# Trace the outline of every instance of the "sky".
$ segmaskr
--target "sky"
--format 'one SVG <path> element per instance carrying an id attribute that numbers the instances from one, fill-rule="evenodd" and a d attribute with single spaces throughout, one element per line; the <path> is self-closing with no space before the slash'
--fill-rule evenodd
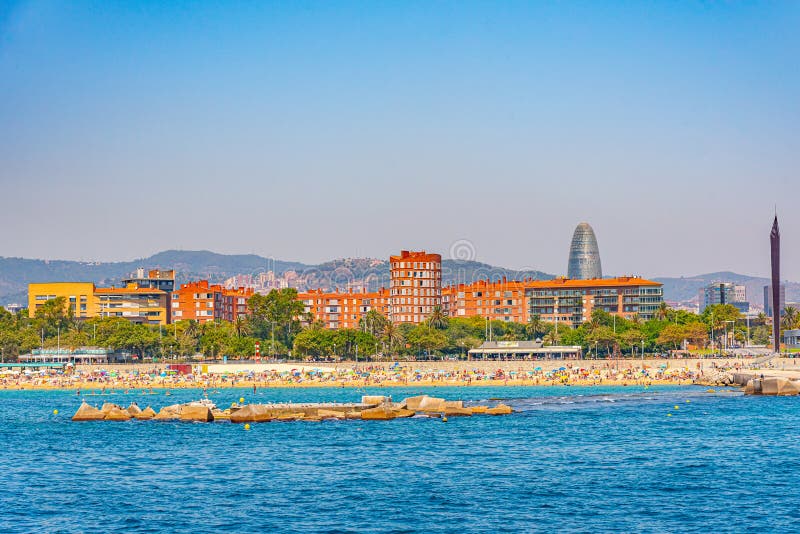
<path id="1" fill-rule="evenodd" d="M 422 249 L 503 266 L 565 274 L 570 238 L 578 222 L 589 221 L 597 235 L 605 274 L 637 274 L 648 277 L 689 275 L 725 270 L 761 276 L 769 274 L 769 230 L 777 207 L 783 235 L 783 276 L 800 281 L 800 2 L 518 2 L 512 1 L 296 2 L 15 2 L 0 2 L 0 256 L 97 261 L 133 260 L 167 249 L 246 253 L 312 263 L 343 257 L 385 257 L 402 249 Z"/>

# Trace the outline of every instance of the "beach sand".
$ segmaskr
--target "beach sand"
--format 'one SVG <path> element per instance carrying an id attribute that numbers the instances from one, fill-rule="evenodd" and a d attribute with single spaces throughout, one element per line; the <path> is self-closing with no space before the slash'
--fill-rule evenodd
<path id="1" fill-rule="evenodd" d="M 112 391 L 135 392 L 190 388 L 211 390 L 225 388 L 319 388 L 416 387 L 573 386 L 626 386 L 691 385 L 697 380 L 723 369 L 748 368 L 748 359 L 621 359 L 615 360 L 482 361 L 401 362 L 271 363 L 230 363 L 219 368 L 227 372 L 217 375 L 188 377 L 183 375 L 160 376 L 168 364 L 136 364 L 78 365 L 73 375 L 32 376 L 10 375 L 0 378 L 0 390 L 66 389 L 87 394 Z M 798 367 L 795 359 L 775 359 L 770 364 L 770 369 L 794 370 Z M 245 376 L 244 371 L 253 371 L 253 376 Z"/>

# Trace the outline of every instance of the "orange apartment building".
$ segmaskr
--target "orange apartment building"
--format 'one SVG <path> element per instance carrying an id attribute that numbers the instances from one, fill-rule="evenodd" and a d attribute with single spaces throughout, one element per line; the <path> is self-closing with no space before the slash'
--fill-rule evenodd
<path id="1" fill-rule="evenodd" d="M 326 328 L 333 329 L 347 328 L 351 329 L 359 327 L 359 322 L 364 315 L 371 310 L 376 310 L 388 318 L 390 306 L 390 295 L 386 289 L 382 288 L 376 292 L 356 292 L 351 290 L 347 292 L 327 292 L 320 290 L 311 290 L 299 294 L 298 299 L 305 305 L 305 312 L 310 314 L 313 320 L 322 322 Z"/>
<path id="2" fill-rule="evenodd" d="M 436 306 L 442 306 L 441 254 L 429 254 L 424 251 L 401 251 L 400 255 L 390 256 L 390 300 L 389 317 L 392 322 L 418 324 L 424 322 Z"/>
<path id="3" fill-rule="evenodd" d="M 508 281 L 504 276 L 500 281 L 492 282 L 488 280 L 481 280 L 468 284 L 461 284 L 445 287 L 442 291 L 442 308 L 449 317 L 473 317 L 478 316 L 490 319 L 524 323 L 528 321 L 528 306 L 526 296 L 527 284 L 531 281 Z"/>
<path id="4" fill-rule="evenodd" d="M 441 287 L 441 255 L 423 252 L 402 251 L 399 255 L 390 257 L 390 289 L 368 293 L 313 290 L 300 294 L 298 298 L 304 303 L 306 312 L 329 328 L 358 328 L 360 319 L 369 310 L 377 310 L 396 324 L 404 323 L 417 324 L 424 322 L 438 305 L 450 317 L 479 317 L 526 324 L 534 314 L 543 320 L 576 326 L 590 319 L 594 308 L 626 318 L 641 317 L 644 321 L 653 318 L 663 298 L 662 284 L 634 276 L 603 279 L 576 280 L 561 278 L 550 280 L 525 279 L 520 281 L 508 280 L 504 277 L 499 281 L 481 280 L 470 283 Z"/>
<path id="5" fill-rule="evenodd" d="M 209 284 L 208 280 L 202 280 L 183 284 L 172 293 L 171 316 L 174 321 L 193 320 L 203 323 L 219 320 L 233 321 L 248 314 L 247 300 L 255 291 L 251 288 L 245 288 L 227 289 L 217 284 Z"/>
<path id="6" fill-rule="evenodd" d="M 593 310 L 598 308 L 610 313 L 629 319 L 638 315 L 644 320 L 652 319 L 663 298 L 661 284 L 638 277 L 626 276 L 607 279 L 576 280 L 561 278 L 550 280 L 538 280 L 508 281 L 504 278 L 495 282 L 485 280 L 445 287 L 442 293 L 443 309 L 451 317 L 472 317 L 477 316 L 498 320 L 527 323 L 532 315 L 537 315 L 544 321 L 565 323 L 575 327 L 590 319 Z"/>

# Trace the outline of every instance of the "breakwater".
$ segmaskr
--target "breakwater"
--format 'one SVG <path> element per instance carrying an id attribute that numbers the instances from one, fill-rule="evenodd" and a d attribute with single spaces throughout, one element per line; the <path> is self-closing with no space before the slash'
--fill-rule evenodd
<path id="1" fill-rule="evenodd" d="M 99 408 L 90 405 L 84 401 L 73 416 L 71 421 L 125 421 L 136 420 L 208 422 L 227 421 L 234 423 L 256 423 L 276 421 L 373 420 L 389 420 L 416 416 L 445 418 L 454 416 L 468 417 L 475 415 L 508 415 L 514 411 L 502 402 L 493 406 L 483 405 L 465 406 L 463 401 L 450 401 L 440 398 L 421 395 L 394 402 L 388 396 L 363 396 L 360 403 L 292 403 L 270 404 L 245 404 L 233 403 L 230 408 L 220 409 L 207 399 L 193 402 L 165 406 L 157 412 L 149 406 L 144 409 L 133 403 L 126 408 L 112 403 L 105 403 Z"/>

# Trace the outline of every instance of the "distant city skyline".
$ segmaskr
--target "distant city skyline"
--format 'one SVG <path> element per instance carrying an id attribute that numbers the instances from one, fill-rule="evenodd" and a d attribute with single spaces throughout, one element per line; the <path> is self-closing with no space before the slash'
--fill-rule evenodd
<path id="1" fill-rule="evenodd" d="M 800 281 L 800 178 L 800 70 L 796 70 L 800 3 L 675 4 L 407 2 L 401 4 L 279 3 L 125 4 L 10 1 L 0 6 L 0 256 L 93 261 L 128 261 L 168 249 L 241 253 L 311 263 L 344 257 L 387 257 L 399 249 L 428 250 L 449 258 L 452 251 L 492 265 L 565 274 L 572 231 L 581 220 L 592 224 L 601 248 L 604 275 L 687 276 L 723 270 L 764 277 L 769 275 L 769 229 L 776 203 L 782 230 L 782 279 Z"/>

